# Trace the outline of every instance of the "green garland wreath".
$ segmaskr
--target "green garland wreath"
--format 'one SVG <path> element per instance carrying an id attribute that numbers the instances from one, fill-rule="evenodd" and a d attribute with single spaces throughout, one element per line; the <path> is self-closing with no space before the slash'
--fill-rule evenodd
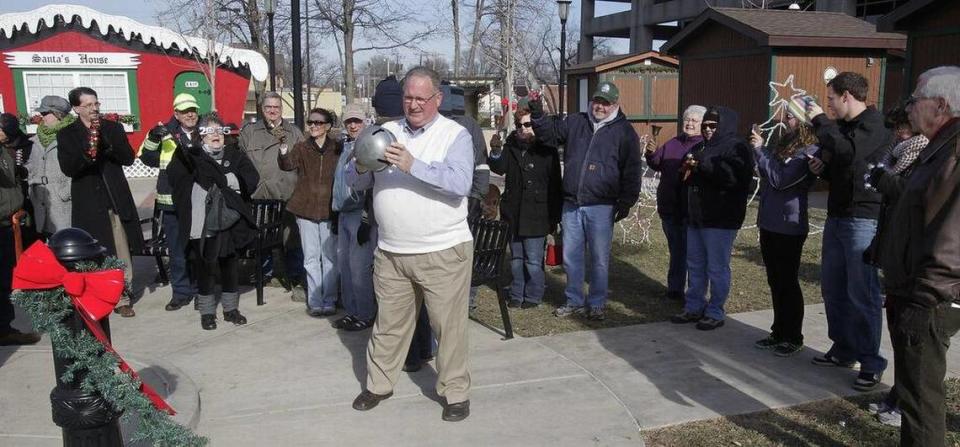
<path id="1" fill-rule="evenodd" d="M 11 296 L 12 300 L 29 314 L 37 330 L 48 334 L 57 356 L 74 361 L 61 377 L 64 382 L 72 382 L 76 373 L 83 371 L 87 372 L 81 383 L 81 390 L 99 394 L 116 409 L 123 411 L 122 420 L 127 421 L 135 412 L 140 415 L 140 421 L 131 441 L 136 442 L 145 440 L 156 446 L 205 446 L 209 441 L 172 420 L 167 414 L 156 409 L 150 400 L 139 391 L 140 383 L 128 375 L 118 373 L 118 358 L 111 353 L 107 353 L 103 345 L 85 330 L 74 334 L 63 325 L 61 321 L 75 311 L 72 301 L 62 287 L 49 290 L 17 291 Z M 123 269 L 123 262 L 111 256 L 100 265 L 93 263 L 84 263 L 77 266 L 76 271 L 86 272 L 110 269 Z"/>

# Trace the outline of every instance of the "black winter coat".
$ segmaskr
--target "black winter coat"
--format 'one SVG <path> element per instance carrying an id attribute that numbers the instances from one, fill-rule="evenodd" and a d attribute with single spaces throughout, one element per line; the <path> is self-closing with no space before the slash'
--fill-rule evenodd
<path id="1" fill-rule="evenodd" d="M 688 198 L 687 203 L 689 225 L 702 228 L 739 229 L 743 224 L 754 168 L 754 155 L 745 140 L 737 135 L 738 115 L 731 109 L 720 106 L 718 128 L 711 139 L 702 141 L 692 148 L 690 153 L 698 163 L 687 181 Z"/>
<path id="2" fill-rule="evenodd" d="M 822 114 L 813 119 L 814 128 L 822 150 L 822 158 L 826 165 L 825 171 L 820 175 L 829 182 L 828 208 L 828 216 L 845 218 L 852 217 L 878 219 L 881 200 L 880 193 L 866 188 L 863 179 L 866 172 L 868 163 L 879 161 L 891 146 L 894 140 L 892 132 L 884 126 L 884 116 L 872 106 L 850 121 L 832 121 Z"/>
<path id="3" fill-rule="evenodd" d="M 64 174 L 71 178 L 72 212 L 72 226 L 87 231 L 105 247 L 112 256 L 117 254 L 107 210 L 113 209 L 121 220 L 131 253 L 138 253 L 142 249 L 143 241 L 138 212 L 122 167 L 132 165 L 135 157 L 122 125 L 102 118 L 97 159 L 90 159 L 86 153 L 89 143 L 89 131 L 79 118 L 74 123 L 60 130 L 57 135 L 59 165 Z"/>
<path id="4" fill-rule="evenodd" d="M 192 218 L 192 193 L 194 182 L 207 191 L 215 184 L 220 188 L 227 206 L 240 213 L 241 219 L 228 230 L 220 233 L 214 242 L 209 238 L 205 241 L 203 257 L 209 260 L 218 257 L 226 257 L 236 253 L 251 243 L 256 237 L 256 222 L 251 213 L 250 197 L 258 185 L 259 175 L 254 165 L 244 152 L 234 145 L 224 147 L 223 158 L 219 163 L 207 154 L 201 146 L 188 149 L 178 148 L 176 155 L 167 167 L 168 177 L 173 188 L 173 197 L 178 223 L 180 240 L 189 241 Z M 239 194 L 228 186 L 226 173 L 233 173 L 239 181 L 240 189 Z M 190 244 L 183 244 L 186 250 Z M 207 247 L 215 247 L 212 251 Z"/>
<path id="5" fill-rule="evenodd" d="M 539 237 L 552 233 L 560 220 L 563 198 L 559 155 L 556 148 L 535 142 L 527 143 L 520 140 L 514 131 L 507 138 L 499 158 L 490 157 L 488 161 L 491 171 L 505 176 L 505 189 L 502 195 L 500 208 L 502 219 L 510 223 L 511 234 L 516 236 Z"/>

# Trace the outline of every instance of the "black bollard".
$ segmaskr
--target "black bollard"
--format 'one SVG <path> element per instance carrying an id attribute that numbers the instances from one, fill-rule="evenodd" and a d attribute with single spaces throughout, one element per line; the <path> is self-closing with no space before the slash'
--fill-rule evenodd
<path id="1" fill-rule="evenodd" d="M 119 422 L 120 412 L 114 408 L 99 394 L 81 390 L 80 385 L 85 375 L 85 371 L 81 371 L 74 375 L 74 381 L 64 382 L 61 377 L 73 361 L 59 357 L 55 344 L 53 351 L 57 385 L 50 393 L 53 423 L 62 428 L 63 446 L 68 447 L 105 447 L 122 446 L 123 442 Z M 70 271 L 74 271 L 77 264 L 83 261 L 101 263 L 105 257 L 106 249 L 86 231 L 75 228 L 69 228 L 57 232 L 48 240 L 48 245 L 60 262 Z M 88 330 L 79 314 L 75 312 L 62 321 L 66 328 L 75 334 Z M 101 323 L 108 337 L 110 336 L 108 316 Z"/>

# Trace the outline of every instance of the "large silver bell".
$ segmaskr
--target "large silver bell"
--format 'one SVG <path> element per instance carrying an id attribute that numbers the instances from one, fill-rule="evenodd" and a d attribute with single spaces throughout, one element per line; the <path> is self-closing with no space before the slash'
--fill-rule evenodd
<path id="1" fill-rule="evenodd" d="M 356 158 L 356 163 L 361 167 L 371 171 L 381 171 L 390 165 L 385 158 L 385 152 L 387 147 L 392 143 L 397 141 L 396 137 L 388 130 L 378 125 L 369 125 L 362 130 L 354 144 L 354 154 Z"/>

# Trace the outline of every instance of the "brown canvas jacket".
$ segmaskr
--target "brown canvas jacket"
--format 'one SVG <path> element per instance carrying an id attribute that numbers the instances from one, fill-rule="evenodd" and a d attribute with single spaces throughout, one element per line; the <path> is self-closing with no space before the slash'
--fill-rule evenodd
<path id="1" fill-rule="evenodd" d="M 297 180 L 292 195 L 287 204 L 286 209 L 299 217 L 312 220 L 329 220 L 332 215 L 332 208 L 333 185 L 339 154 L 341 150 L 341 143 L 328 136 L 322 147 L 318 147 L 312 138 L 301 141 L 285 154 L 278 154 L 278 164 L 283 171 L 297 171 Z"/>
<path id="2" fill-rule="evenodd" d="M 887 294 L 906 298 L 913 304 L 930 307 L 960 299 L 960 230 L 960 169 L 960 147 L 957 140 L 960 135 L 960 120 L 955 119 L 944 127 L 920 154 L 895 209 L 882 258 L 882 263 Z"/>

